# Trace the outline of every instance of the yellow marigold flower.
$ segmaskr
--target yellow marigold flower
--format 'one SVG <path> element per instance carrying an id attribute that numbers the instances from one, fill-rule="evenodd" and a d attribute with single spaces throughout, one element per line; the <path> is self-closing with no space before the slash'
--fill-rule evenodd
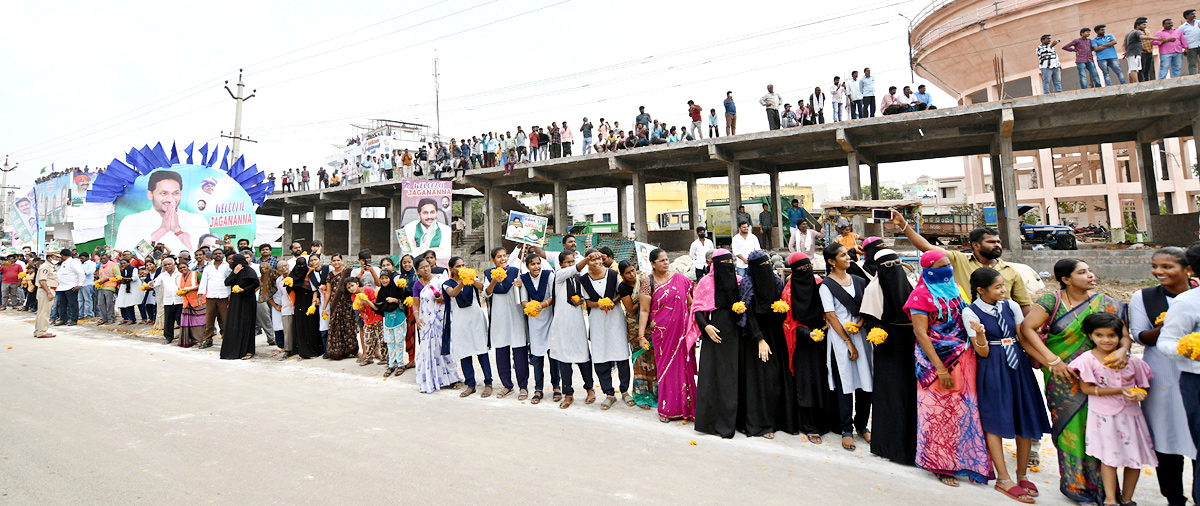
<path id="1" fill-rule="evenodd" d="M 283 279 L 283 284 L 288 287 L 292 287 L 293 285 L 293 278 L 289 276 Z"/>
<path id="2" fill-rule="evenodd" d="M 403 278 L 396 280 L 396 285 L 400 288 L 407 288 L 407 280 Z"/>
<path id="3" fill-rule="evenodd" d="M 498 283 L 503 282 L 507 275 L 506 270 L 503 268 L 498 267 L 491 270 L 491 278 Z"/>
<path id="4" fill-rule="evenodd" d="M 23 279 L 26 277 L 26 273 L 22 271 L 18 273 L 18 277 L 19 279 Z"/>
<path id="5" fill-rule="evenodd" d="M 575 295 L 571 297 L 571 301 L 575 303 L 579 303 L 581 301 L 581 297 L 577 295 Z"/>
<path id="6" fill-rule="evenodd" d="M 1162 324 L 1165 318 L 1166 314 L 1166 312 L 1161 312 L 1157 317 L 1153 323 L 1157 326 Z"/>
<path id="7" fill-rule="evenodd" d="M 177 290 L 176 294 L 180 296 L 183 296 L 186 292 L 187 291 L 180 289 L 182 290 Z"/>
<path id="8" fill-rule="evenodd" d="M 786 313 L 790 310 L 790 306 L 785 302 L 781 300 L 779 300 L 772 303 L 771 306 L 772 311 L 778 313 Z"/>
<path id="9" fill-rule="evenodd" d="M 1129 389 L 1131 393 L 1137 395 L 1146 395 L 1147 391 L 1144 389 L 1137 387 Z"/>
<path id="10" fill-rule="evenodd" d="M 243 289 L 238 285 L 233 285 L 231 291 L 233 293 L 242 293 Z"/>
<path id="11" fill-rule="evenodd" d="M 150 289 L 150 285 L 148 284 L 144 284 L 141 286 L 141 290 L 146 291 Z"/>
<path id="12" fill-rule="evenodd" d="M 315 314 L 316 309 L 314 306 L 310 306 L 306 311 L 305 315 L 311 315 Z"/>
<path id="13" fill-rule="evenodd" d="M 413 299 L 414 300 L 412 296 L 409 296 L 404 299 L 403 304 L 406 306 L 411 307 L 413 303 Z"/>
<path id="14" fill-rule="evenodd" d="M 736 313 L 741 314 L 745 312 L 747 308 L 744 302 L 739 301 L 734 303 L 731 309 Z"/>
<path id="15" fill-rule="evenodd" d="M 322 313 L 322 317 L 321 315 L 322 320 L 328 320 L 329 318 L 329 314 L 327 313 Z"/>
<path id="16" fill-rule="evenodd" d="M 615 305 L 611 299 L 607 297 L 603 297 L 597 301 L 599 308 L 607 312 L 613 309 Z"/>
<path id="17" fill-rule="evenodd" d="M 884 343 L 888 336 L 887 332 L 883 328 L 877 327 L 871 330 L 868 334 L 867 339 L 875 345 L 879 345 Z"/>
<path id="18" fill-rule="evenodd" d="M 860 325 L 856 322 L 852 321 L 848 321 L 843 324 L 844 329 L 848 333 L 857 333 L 860 329 Z"/>
<path id="19" fill-rule="evenodd" d="M 540 315 L 541 307 L 540 302 L 534 301 L 529 301 L 524 306 L 524 315 L 531 317 L 536 317 Z"/>
<path id="20" fill-rule="evenodd" d="M 822 330 L 818 329 L 814 329 L 810 332 L 810 336 L 813 341 L 818 342 L 824 340 L 825 334 Z"/>
<path id="21" fill-rule="evenodd" d="M 461 268 L 458 272 L 459 278 L 463 283 L 468 284 L 473 284 L 477 277 L 477 273 L 474 269 L 468 268 Z"/>
<path id="22" fill-rule="evenodd" d="M 1200 333 L 1194 332 L 1184 336 L 1178 341 L 1177 348 L 1179 355 L 1186 357 L 1192 360 L 1200 360 Z"/>

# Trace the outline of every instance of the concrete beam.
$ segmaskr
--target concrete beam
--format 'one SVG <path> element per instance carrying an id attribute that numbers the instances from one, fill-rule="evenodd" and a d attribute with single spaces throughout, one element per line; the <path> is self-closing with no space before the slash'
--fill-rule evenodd
<path id="1" fill-rule="evenodd" d="M 732 156 L 732 160 L 743 161 L 766 157 L 804 155 L 808 155 L 819 152 L 831 152 L 831 146 L 826 142 L 795 142 L 797 143 L 780 146 L 760 148 L 734 152 Z"/>
<path id="2" fill-rule="evenodd" d="M 555 179 L 549 172 L 539 168 L 531 167 L 527 169 L 527 179 L 536 180 L 547 182 L 553 182 Z"/>
<path id="3" fill-rule="evenodd" d="M 1197 115 L 1194 113 L 1180 113 L 1173 115 L 1161 118 L 1138 131 L 1137 136 L 1137 142 L 1153 142 L 1165 138 L 1178 137 L 1183 130 L 1192 125 L 1193 118 Z"/>
<path id="4" fill-rule="evenodd" d="M 398 193 L 393 190 L 380 189 L 380 188 L 364 187 L 360 189 L 362 195 L 366 196 L 391 198 Z"/>
<path id="5" fill-rule="evenodd" d="M 1000 234 L 1003 243 L 1016 257 L 1020 255 L 1021 248 L 1020 235 L 1020 219 L 1016 195 L 1017 191 L 1015 172 L 1015 159 L 1013 153 L 1011 137 L 1005 137 L 997 134 L 993 152 L 990 158 L 992 166 L 994 197 Z"/>
<path id="6" fill-rule="evenodd" d="M 495 185 L 494 181 L 475 176 L 464 176 L 461 180 L 463 184 L 473 186 L 481 190 L 491 188 Z"/>
<path id="7" fill-rule="evenodd" d="M 362 233 L 361 202 L 357 201 L 349 201 L 348 242 L 348 248 L 347 253 L 352 258 L 357 258 L 358 253 L 362 248 L 361 243 Z"/>
<path id="8" fill-rule="evenodd" d="M 857 141 L 857 138 L 843 128 L 838 128 L 835 133 L 835 139 L 844 152 L 849 153 L 857 153 L 859 162 L 873 166 L 877 165 L 877 160 L 868 150 L 861 147 Z"/>
<path id="9" fill-rule="evenodd" d="M 648 220 L 646 186 L 645 176 L 644 172 L 639 171 L 633 173 L 633 190 L 634 196 L 633 200 L 634 210 L 634 237 L 636 241 L 643 242 L 648 242 Z"/>
<path id="10" fill-rule="evenodd" d="M 346 192 L 331 192 L 327 191 L 319 194 L 319 200 L 333 202 L 349 202 L 353 200 L 356 195 Z"/>
<path id="11" fill-rule="evenodd" d="M 725 149 L 714 144 L 707 144 L 708 157 L 710 160 L 717 161 L 728 164 L 734 161 L 734 156 Z"/>
<path id="12" fill-rule="evenodd" d="M 629 163 L 627 172 L 638 171 L 645 171 L 657 169 L 686 168 L 699 165 L 703 165 L 711 162 L 718 161 L 706 156 L 687 156 L 683 156 L 654 160 L 654 161 L 638 163 Z"/>
<path id="13" fill-rule="evenodd" d="M 1158 178 L 1154 166 L 1152 144 L 1148 142 L 1138 142 L 1137 158 L 1142 194 L 1144 219 L 1143 219 L 1147 240 L 1154 240 L 1153 232 L 1150 218 L 1161 213 L 1159 205 L 1157 183 Z"/>
<path id="14" fill-rule="evenodd" d="M 1011 104 L 1007 104 L 1001 111 L 1001 118 L 999 126 L 999 135 L 1004 138 L 1011 138 L 1015 121 L 1012 109 Z"/>
<path id="15" fill-rule="evenodd" d="M 318 200 L 312 197 L 294 196 L 284 197 L 284 204 L 291 206 L 304 206 L 311 205 Z"/>
<path id="16" fill-rule="evenodd" d="M 614 155 L 609 157 L 608 158 L 608 172 L 611 173 L 631 174 L 635 171 L 632 167 L 633 164 L 625 160 Z M 575 170 L 570 172 L 576 172 Z"/>

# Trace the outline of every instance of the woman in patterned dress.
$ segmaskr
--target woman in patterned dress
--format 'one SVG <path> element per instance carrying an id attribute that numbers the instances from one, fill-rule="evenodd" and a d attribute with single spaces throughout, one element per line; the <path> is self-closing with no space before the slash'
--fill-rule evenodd
<path id="1" fill-rule="evenodd" d="M 329 309 L 330 314 L 326 353 L 326 358 L 333 360 L 339 360 L 358 355 L 359 350 L 358 341 L 357 316 L 352 307 L 354 295 L 347 290 L 347 286 L 349 270 L 344 268 L 340 275 L 331 277 Z"/>
<path id="2" fill-rule="evenodd" d="M 433 262 L 422 258 L 418 263 L 416 269 L 418 280 L 412 287 L 417 295 L 414 299 L 413 312 L 417 315 L 416 324 L 418 342 L 416 348 L 415 366 L 416 370 L 416 380 L 420 393 L 431 393 L 443 388 L 455 386 L 463 380 L 458 371 L 457 364 L 448 356 L 441 354 L 441 347 L 445 313 L 443 299 L 439 289 L 440 283 L 432 273 Z"/>
<path id="3" fill-rule="evenodd" d="M 618 301 L 625 309 L 628 338 L 634 356 L 632 366 L 632 388 L 633 404 L 642 409 L 649 410 L 657 404 L 657 370 L 653 350 L 647 341 L 644 347 L 639 335 L 640 301 L 640 287 L 643 275 L 639 275 L 636 266 L 626 259 L 617 265 L 621 281 L 617 289 Z"/>

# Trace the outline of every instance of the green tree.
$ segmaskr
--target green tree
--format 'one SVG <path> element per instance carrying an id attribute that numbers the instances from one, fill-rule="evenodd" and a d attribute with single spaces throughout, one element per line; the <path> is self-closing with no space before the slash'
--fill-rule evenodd
<path id="1" fill-rule="evenodd" d="M 904 198 L 902 191 L 898 188 L 887 186 L 879 186 L 879 200 L 903 200 Z M 870 199 L 871 193 L 871 189 L 869 185 L 861 188 L 862 199 Z M 852 198 L 848 195 L 843 197 L 843 200 L 852 200 Z"/>

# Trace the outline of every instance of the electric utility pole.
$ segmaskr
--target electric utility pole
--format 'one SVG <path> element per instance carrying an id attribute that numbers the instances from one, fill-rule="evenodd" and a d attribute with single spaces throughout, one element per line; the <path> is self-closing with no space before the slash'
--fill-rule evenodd
<path id="1" fill-rule="evenodd" d="M 244 85 L 242 79 L 242 69 L 239 69 L 239 75 L 237 85 L 237 94 L 235 95 L 228 85 L 229 81 L 225 80 L 225 88 L 231 98 L 235 99 L 235 116 L 234 129 L 231 136 L 222 134 L 221 137 L 232 139 L 232 159 L 237 161 L 240 151 L 240 141 L 257 142 L 247 138 L 243 138 L 241 134 L 242 104 L 246 101 L 254 97 L 256 90 L 252 90 L 251 95 L 243 97 L 244 89 Z"/>
<path id="2" fill-rule="evenodd" d="M 433 63 L 433 75 L 435 82 L 435 100 L 436 122 L 436 129 L 437 141 L 441 142 L 440 131 L 440 118 L 439 75 L 439 60 L 435 49 L 435 57 Z"/>
<path id="3" fill-rule="evenodd" d="M 17 168 L 20 163 L 15 163 L 10 166 L 9 163 L 8 155 L 6 155 L 4 165 L 0 169 L 3 173 L 2 180 L 0 180 L 0 190 L 3 194 L 3 198 L 0 202 L 0 212 L 5 213 L 0 217 L 0 221 L 4 220 L 8 218 L 9 203 L 9 198 L 10 190 L 7 183 L 8 174 Z"/>

